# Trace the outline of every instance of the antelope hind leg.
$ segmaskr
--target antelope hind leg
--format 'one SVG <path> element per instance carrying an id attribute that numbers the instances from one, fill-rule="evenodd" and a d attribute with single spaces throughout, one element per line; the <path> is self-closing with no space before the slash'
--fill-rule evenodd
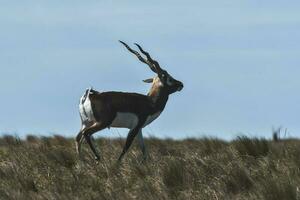
<path id="1" fill-rule="evenodd" d="M 83 132 L 84 137 L 90 147 L 90 148 L 92 151 L 95 157 L 95 160 L 100 160 L 100 156 L 95 147 L 91 139 L 92 134 L 96 133 L 96 132 L 101 130 L 107 127 L 105 126 L 100 123 L 94 123 L 93 125 L 89 127 L 85 130 Z"/>

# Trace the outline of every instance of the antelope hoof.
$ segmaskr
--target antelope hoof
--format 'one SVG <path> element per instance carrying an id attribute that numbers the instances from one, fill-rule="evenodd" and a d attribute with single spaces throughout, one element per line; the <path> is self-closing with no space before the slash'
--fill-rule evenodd
<path id="1" fill-rule="evenodd" d="M 94 160 L 95 158 L 95 161 L 99 162 L 100 161 L 100 157 L 99 156 L 95 156 Z"/>

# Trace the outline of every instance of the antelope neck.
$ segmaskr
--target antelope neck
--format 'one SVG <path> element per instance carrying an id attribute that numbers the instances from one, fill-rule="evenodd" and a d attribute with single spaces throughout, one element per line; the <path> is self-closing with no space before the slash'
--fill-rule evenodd
<path id="1" fill-rule="evenodd" d="M 153 103 L 155 108 L 159 111 L 163 111 L 164 108 L 168 100 L 169 95 L 161 88 L 163 87 L 159 87 L 155 85 L 153 85 L 148 94 L 148 95 L 151 99 Z"/>

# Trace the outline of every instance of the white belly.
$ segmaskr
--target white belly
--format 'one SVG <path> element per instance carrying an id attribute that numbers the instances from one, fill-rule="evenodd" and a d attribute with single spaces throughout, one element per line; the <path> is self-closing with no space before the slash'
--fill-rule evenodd
<path id="1" fill-rule="evenodd" d="M 127 128 L 131 129 L 137 126 L 138 122 L 138 118 L 135 114 L 129 113 L 124 113 L 118 112 L 115 118 L 110 126 L 112 127 Z"/>

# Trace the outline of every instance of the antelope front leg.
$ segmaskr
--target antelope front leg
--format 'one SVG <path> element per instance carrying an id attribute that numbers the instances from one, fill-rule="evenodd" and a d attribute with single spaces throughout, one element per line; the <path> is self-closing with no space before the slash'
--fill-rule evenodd
<path id="1" fill-rule="evenodd" d="M 143 160 L 146 160 L 147 158 L 147 154 L 146 147 L 144 142 L 143 133 L 142 135 L 142 130 L 141 128 L 138 134 L 139 145 L 141 150 L 143 154 Z"/>
<path id="2" fill-rule="evenodd" d="M 138 125 L 138 126 L 131 130 L 130 131 L 128 134 L 125 145 L 123 148 L 123 150 L 120 156 L 119 157 L 118 162 L 122 162 L 121 161 L 123 157 L 126 153 L 130 147 L 135 137 L 140 131 L 142 127 Z"/>

